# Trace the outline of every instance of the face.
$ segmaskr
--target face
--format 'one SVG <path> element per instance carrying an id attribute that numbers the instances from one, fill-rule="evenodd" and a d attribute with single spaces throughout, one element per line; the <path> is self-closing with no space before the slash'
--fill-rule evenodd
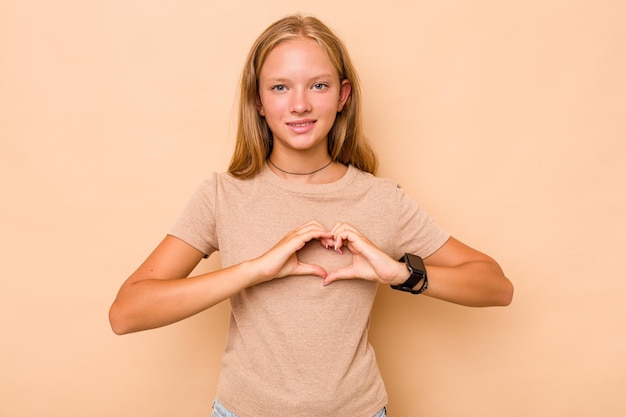
<path id="1" fill-rule="evenodd" d="M 274 151 L 296 150 L 301 151 L 317 150 L 327 152 L 327 141 L 328 133 L 334 123 L 337 114 L 343 107 L 350 94 L 350 83 L 346 80 L 340 81 L 338 73 L 324 50 L 313 40 L 305 37 L 282 42 L 270 52 L 265 61 L 259 75 L 259 98 L 256 106 L 260 115 L 264 117 L 274 135 Z"/>

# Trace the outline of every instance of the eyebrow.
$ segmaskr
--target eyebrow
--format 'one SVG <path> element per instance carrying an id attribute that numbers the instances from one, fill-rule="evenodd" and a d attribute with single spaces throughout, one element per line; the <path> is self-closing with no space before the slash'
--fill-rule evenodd
<path id="1" fill-rule="evenodd" d="M 262 79 L 260 79 L 260 81 L 273 82 L 285 82 L 290 81 L 290 79 L 285 77 L 279 77 L 281 76 L 277 77 L 269 77 Z M 316 80 L 319 79 L 335 78 L 335 75 L 334 75 L 330 73 L 322 73 L 313 77 L 310 77 L 310 81 Z"/>

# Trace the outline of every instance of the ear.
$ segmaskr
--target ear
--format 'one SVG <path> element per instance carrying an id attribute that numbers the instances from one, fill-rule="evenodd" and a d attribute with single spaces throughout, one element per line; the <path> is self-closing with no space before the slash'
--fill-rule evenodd
<path id="1" fill-rule="evenodd" d="M 338 109 L 336 111 L 341 112 L 351 93 L 351 85 L 349 81 L 350 80 L 344 79 L 341 83 L 341 85 L 339 95 Z"/>
<path id="2" fill-rule="evenodd" d="M 258 94 L 257 94 L 255 102 L 255 105 L 260 116 L 265 117 L 265 114 L 260 97 Z"/>

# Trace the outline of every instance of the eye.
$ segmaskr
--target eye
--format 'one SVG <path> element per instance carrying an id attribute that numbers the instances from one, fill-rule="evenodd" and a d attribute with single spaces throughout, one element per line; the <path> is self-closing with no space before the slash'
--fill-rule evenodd
<path id="1" fill-rule="evenodd" d="M 276 85 L 272 87 L 271 90 L 278 92 L 281 92 L 286 91 L 286 86 L 284 85 Z"/>
<path id="2" fill-rule="evenodd" d="M 328 86 L 326 83 L 316 83 L 313 85 L 313 89 L 318 90 L 322 90 L 329 87 Z"/>

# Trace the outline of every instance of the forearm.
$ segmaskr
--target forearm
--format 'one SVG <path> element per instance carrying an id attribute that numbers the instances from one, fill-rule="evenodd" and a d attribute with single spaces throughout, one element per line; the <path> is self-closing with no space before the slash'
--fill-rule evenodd
<path id="1" fill-rule="evenodd" d="M 261 256 L 230 267 L 190 278 L 185 278 L 195 267 L 203 256 L 202 252 L 178 238 L 168 235 L 164 239 L 137 270 L 124 283 L 110 309 L 109 318 L 113 331 L 118 334 L 124 334 L 164 326 L 181 320 L 205 310 L 234 295 L 243 289 L 269 280 L 292 275 L 312 275 L 326 276 L 326 271 L 318 265 L 301 263 L 295 254 L 310 240 L 330 237 L 330 233 L 317 221 L 310 221 L 289 233 L 271 249 Z"/>
<path id="2" fill-rule="evenodd" d="M 501 268 L 496 262 L 484 261 L 473 261 L 454 266 L 441 266 L 427 265 L 427 270 L 429 282 L 428 288 L 423 294 L 439 299 L 462 305 L 475 307 L 498 306 L 505 306 L 510 304 L 513 296 L 513 285 L 505 276 Z"/>
<path id="3" fill-rule="evenodd" d="M 120 291 L 110 310 L 109 317 L 113 331 L 117 334 L 123 334 L 155 328 L 170 324 L 192 316 L 209 308 L 230 297 L 246 287 L 252 285 L 254 278 L 250 269 L 245 263 L 194 277 L 179 279 L 141 279 L 127 284 Z"/>

